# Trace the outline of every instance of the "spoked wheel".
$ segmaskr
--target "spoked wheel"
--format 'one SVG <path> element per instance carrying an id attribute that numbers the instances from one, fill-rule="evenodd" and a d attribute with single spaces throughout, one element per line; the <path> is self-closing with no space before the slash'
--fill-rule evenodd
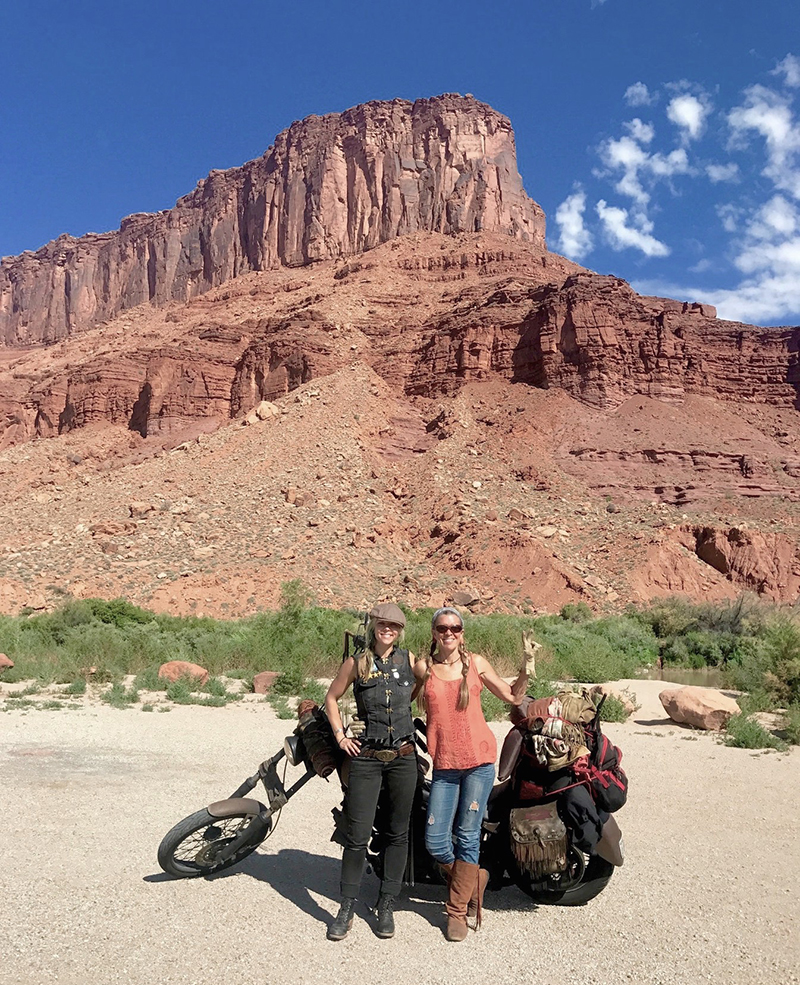
<path id="1" fill-rule="evenodd" d="M 212 816 L 207 810 L 203 809 L 181 821 L 166 834 L 158 849 L 158 862 L 162 869 L 169 874 L 181 878 L 201 876 L 221 871 L 237 863 L 252 853 L 271 834 L 272 822 L 270 818 L 265 829 L 257 820 L 257 815 L 242 813 L 220 818 Z M 245 827 L 254 822 L 253 838 L 246 843 L 229 859 L 219 862 L 218 857 L 223 848 L 240 835 Z"/>
<path id="2" fill-rule="evenodd" d="M 571 847 L 568 859 L 568 869 L 559 879 L 551 878 L 544 882 L 533 882 L 528 874 L 521 871 L 513 863 L 512 872 L 516 885 L 537 902 L 547 905 L 574 906 L 584 904 L 602 892 L 610 880 L 615 867 L 609 862 L 597 856 L 587 856 Z"/>

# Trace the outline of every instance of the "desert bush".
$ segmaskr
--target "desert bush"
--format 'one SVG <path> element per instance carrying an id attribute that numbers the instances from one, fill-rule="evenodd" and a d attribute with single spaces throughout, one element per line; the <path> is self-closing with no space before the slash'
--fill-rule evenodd
<path id="1" fill-rule="evenodd" d="M 787 741 L 795 745 L 800 745 L 800 703 L 790 704 L 783 716 L 781 726 L 786 737 Z"/>
<path id="2" fill-rule="evenodd" d="M 785 706 L 800 702 L 800 626 L 795 618 L 779 612 L 767 622 L 762 630 L 762 636 L 754 641 L 750 647 L 741 651 L 726 667 L 726 678 L 732 687 L 752 693 L 766 693 L 775 705 Z"/>
<path id="3" fill-rule="evenodd" d="M 785 749 L 785 744 L 754 719 L 743 714 L 731 716 L 726 726 L 726 733 L 723 741 L 725 745 L 749 749 Z"/>
<path id="4" fill-rule="evenodd" d="M 124 709 L 129 707 L 139 701 L 139 694 L 135 687 L 127 688 L 119 682 L 115 682 L 108 690 L 101 695 L 101 700 L 118 709 Z"/>
<path id="5" fill-rule="evenodd" d="M 596 620 L 590 623 L 576 624 L 553 617 L 542 617 L 535 621 L 534 636 L 545 645 L 546 651 L 538 660 L 539 667 L 550 679 L 575 680 L 587 683 L 598 683 L 635 676 L 637 668 L 650 660 L 655 652 L 655 641 L 652 636 L 647 646 L 647 632 L 636 626 L 623 631 L 620 622 L 624 617 L 613 620 Z"/>
<path id="6" fill-rule="evenodd" d="M 600 711 L 600 722 L 622 723 L 627 721 L 629 717 L 629 713 L 624 703 L 618 698 L 613 695 L 607 695 Z"/>
<path id="7" fill-rule="evenodd" d="M 590 621 L 593 617 L 592 609 L 584 602 L 578 603 L 569 603 L 564 605 L 561 609 L 559 615 L 563 620 L 578 623 L 584 623 Z"/>

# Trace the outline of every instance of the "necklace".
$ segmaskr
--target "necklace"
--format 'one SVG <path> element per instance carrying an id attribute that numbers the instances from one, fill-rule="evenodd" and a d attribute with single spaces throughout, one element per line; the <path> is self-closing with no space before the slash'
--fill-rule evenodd
<path id="1" fill-rule="evenodd" d="M 434 662 L 438 664 L 449 666 L 453 665 L 461 659 L 459 656 L 451 660 L 437 660 L 434 657 Z"/>

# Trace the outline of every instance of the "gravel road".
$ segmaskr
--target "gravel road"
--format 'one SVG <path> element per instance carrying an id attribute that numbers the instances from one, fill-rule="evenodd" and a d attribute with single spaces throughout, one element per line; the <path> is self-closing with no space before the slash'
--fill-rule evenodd
<path id="1" fill-rule="evenodd" d="M 374 876 L 366 876 L 354 929 L 343 943 L 327 942 L 324 930 L 337 905 L 340 850 L 330 842 L 330 810 L 339 800 L 337 783 L 314 780 L 290 803 L 273 835 L 256 854 L 236 868 L 211 880 L 173 880 L 160 873 L 155 858 L 159 840 L 178 819 L 230 793 L 259 762 L 278 749 L 291 723 L 277 720 L 268 704 L 253 701 L 218 709 L 175 707 L 168 715 L 88 705 L 80 710 L 9 712 L 0 717 L 0 801 L 6 821 L 0 880 L 0 983 L 80 985 L 126 981 L 142 985 L 203 985 L 234 980 L 306 983 L 416 981 L 427 983 L 569 982 L 584 985 L 701 983 L 779 985 L 800 982 L 800 822 L 797 818 L 800 753 L 758 753 L 722 747 L 713 737 L 666 723 L 656 697 L 660 682 L 635 682 L 642 707 L 627 724 L 606 729 L 622 747 L 631 784 L 630 802 L 619 814 L 628 857 L 604 894 L 583 908 L 537 907 L 514 887 L 487 896 L 484 927 L 458 947 L 442 937 L 442 888 L 413 888 L 398 906 L 396 938 L 377 940 L 365 917 L 378 892 Z"/>

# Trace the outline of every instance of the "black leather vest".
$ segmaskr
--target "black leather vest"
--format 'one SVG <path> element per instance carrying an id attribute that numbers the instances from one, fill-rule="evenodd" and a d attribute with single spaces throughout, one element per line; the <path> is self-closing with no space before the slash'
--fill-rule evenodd
<path id="1" fill-rule="evenodd" d="M 411 708 L 411 695 L 415 681 L 407 650 L 395 648 L 386 660 L 375 659 L 371 673 L 365 681 L 358 676 L 353 685 L 353 689 L 359 717 L 367 725 L 362 739 L 371 745 L 392 746 L 413 735 L 414 729 Z"/>

